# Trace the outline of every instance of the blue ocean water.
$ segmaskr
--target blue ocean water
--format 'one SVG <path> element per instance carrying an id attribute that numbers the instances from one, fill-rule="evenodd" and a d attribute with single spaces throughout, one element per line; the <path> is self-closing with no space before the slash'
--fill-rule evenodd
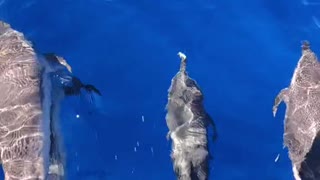
<path id="1" fill-rule="evenodd" d="M 147 179 L 154 180 L 175 179 L 170 158 L 170 142 L 166 141 L 167 127 L 165 121 L 165 105 L 167 101 L 167 92 L 172 78 L 178 70 L 180 61 L 176 54 L 180 50 L 188 56 L 188 71 L 190 76 L 197 80 L 205 96 L 205 107 L 216 123 L 220 139 L 210 147 L 215 159 L 211 162 L 210 179 L 236 180 L 292 180 L 291 164 L 287 156 L 287 150 L 282 148 L 284 105 L 282 105 L 276 118 L 272 118 L 272 104 L 277 93 L 289 84 L 294 68 L 300 56 L 300 41 L 306 39 L 310 41 L 314 51 L 319 54 L 320 42 L 320 21 L 319 2 L 306 0 L 249 0 L 245 1 L 225 0 L 170 0 L 152 1 L 130 0 L 89 0 L 83 1 L 61 0 L 0 0 L 0 19 L 10 23 L 12 27 L 24 33 L 26 37 L 34 42 L 38 50 L 44 52 L 53 52 L 66 58 L 73 69 L 74 74 L 85 82 L 94 84 L 103 94 L 98 110 L 90 114 L 87 105 L 78 103 L 77 98 L 68 98 L 63 104 L 61 129 L 67 153 L 67 179 L 87 180 L 94 179 L 109 179 L 114 180 L 133 179 L 142 180 Z M 281 157 L 275 162 L 278 153 Z"/>

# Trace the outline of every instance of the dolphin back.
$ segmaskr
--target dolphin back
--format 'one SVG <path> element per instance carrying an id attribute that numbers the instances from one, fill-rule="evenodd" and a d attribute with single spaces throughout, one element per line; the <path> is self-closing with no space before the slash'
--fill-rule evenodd
<path id="1" fill-rule="evenodd" d="M 41 87 L 43 83 L 41 76 L 41 68 L 31 44 L 25 39 L 22 33 L 14 30 L 6 23 L 0 21 L 0 112 L 0 140 L 1 160 L 6 180 L 13 179 L 44 179 L 45 175 L 48 150 L 46 139 L 47 135 L 47 112 L 42 105 L 45 94 Z"/>

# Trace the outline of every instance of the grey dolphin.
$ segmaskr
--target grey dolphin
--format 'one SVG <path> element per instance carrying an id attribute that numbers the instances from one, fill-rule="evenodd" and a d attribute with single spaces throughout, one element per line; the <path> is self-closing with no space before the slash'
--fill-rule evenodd
<path id="1" fill-rule="evenodd" d="M 64 91 L 61 85 L 54 80 L 55 77 L 59 76 L 60 73 L 66 71 L 71 73 L 71 66 L 61 57 L 57 56 L 54 54 L 46 54 L 42 55 L 39 55 L 39 59 L 42 61 L 44 74 L 48 76 L 46 77 L 51 80 L 51 93 L 50 116 L 50 139 L 49 162 L 49 167 L 46 179 L 49 180 L 60 180 L 64 179 L 65 175 L 65 156 L 63 146 L 62 137 L 60 134 L 59 124 L 60 118 L 59 119 L 60 111 L 60 104 L 62 100 L 63 100 L 65 96 Z"/>
<path id="2" fill-rule="evenodd" d="M 284 144 L 288 149 L 290 158 L 292 163 L 293 173 L 296 180 L 316 180 L 320 179 L 320 102 L 320 64 L 314 52 L 310 48 L 309 42 L 304 41 L 302 45 L 302 55 L 298 62 L 291 80 L 290 86 L 281 90 L 275 99 L 273 109 L 273 115 L 275 116 L 279 105 L 283 100 L 286 105 L 286 109 L 284 123 Z"/>
<path id="3" fill-rule="evenodd" d="M 64 179 L 65 176 L 64 171 L 65 164 L 65 160 L 62 142 L 62 138 L 60 134 L 59 122 L 60 108 L 60 104 L 65 96 L 79 95 L 82 88 L 89 92 L 94 92 L 101 95 L 100 91 L 92 85 L 86 85 L 81 82 L 79 78 L 73 76 L 72 72 L 71 67 L 64 58 L 57 55 L 53 53 L 45 53 L 39 58 L 43 61 L 45 74 L 51 79 L 52 86 L 51 95 L 50 120 L 50 158 L 50 163 L 47 180 L 53 180 Z"/>
<path id="4" fill-rule="evenodd" d="M 180 70 L 172 80 L 171 85 L 169 89 L 168 100 L 166 107 L 167 110 L 166 121 L 169 131 L 167 138 L 172 139 L 172 151 L 171 155 L 177 179 L 182 180 L 207 180 L 209 175 L 209 165 L 210 155 L 208 149 L 208 136 L 207 127 L 211 124 L 213 128 L 214 138 L 215 139 L 217 135 L 214 122 L 206 111 L 203 105 L 203 95 L 199 87 L 195 81 L 189 77 L 186 71 L 186 55 L 179 53 L 181 60 Z"/>
<path id="5" fill-rule="evenodd" d="M 0 123 L 0 157 L 6 180 L 15 179 L 47 179 L 56 180 L 64 178 L 64 159 L 58 127 L 60 104 L 65 95 L 75 95 L 79 93 L 82 88 L 90 92 L 95 92 L 102 95 L 93 85 L 85 85 L 77 78 L 72 75 L 71 68 L 64 59 L 57 56 L 49 55 L 38 55 L 33 48 L 32 44 L 24 38 L 23 34 L 11 28 L 10 25 L 0 21 Z"/>
<path id="6" fill-rule="evenodd" d="M 0 21 L 0 114 L 0 142 L 1 160 L 6 180 L 27 179 L 45 179 L 46 174 L 49 164 L 49 152 L 50 142 L 49 138 L 50 131 L 49 127 L 50 111 L 50 89 L 51 84 L 49 78 L 43 78 L 42 67 L 37 58 L 37 56 L 30 43 L 24 37 L 22 33 L 14 30 L 6 23 Z"/>

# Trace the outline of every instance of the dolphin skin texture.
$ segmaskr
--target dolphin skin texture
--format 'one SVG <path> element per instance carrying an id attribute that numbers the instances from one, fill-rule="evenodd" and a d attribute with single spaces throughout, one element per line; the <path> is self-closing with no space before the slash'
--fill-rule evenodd
<path id="1" fill-rule="evenodd" d="M 284 123 L 284 146 L 288 148 L 289 154 L 289 158 L 291 159 L 294 178 L 297 180 L 320 180 L 320 101 L 320 64 L 314 52 L 310 48 L 309 42 L 304 41 L 302 45 L 302 55 L 295 69 L 290 86 L 281 90 L 275 99 L 273 110 L 273 115 L 275 116 L 279 105 L 283 100 L 286 105 L 286 109 Z"/>
<path id="2" fill-rule="evenodd" d="M 166 122 L 169 129 L 168 138 L 172 139 L 172 147 L 171 158 L 173 162 L 174 170 L 178 180 L 207 180 L 209 175 L 209 164 L 210 156 L 208 148 L 208 132 L 207 128 L 210 124 L 214 129 L 214 138 L 217 136 L 214 122 L 213 121 L 205 110 L 203 104 L 203 95 L 200 89 L 194 80 L 189 77 L 186 71 L 186 55 L 179 53 L 181 60 L 180 70 L 172 80 L 168 96 L 168 102 L 166 106 L 167 113 L 166 118 Z"/>
<path id="3" fill-rule="evenodd" d="M 50 142 L 49 138 L 50 132 L 50 105 L 51 99 L 50 94 L 51 84 L 49 79 L 42 76 L 42 66 L 37 59 L 37 56 L 31 45 L 24 37 L 22 33 L 14 30 L 6 23 L 0 21 L 0 115 L 0 140 L 1 160 L 6 180 L 21 180 L 25 179 L 32 180 L 38 180 L 45 179 L 47 170 L 49 166 L 49 156 Z"/>

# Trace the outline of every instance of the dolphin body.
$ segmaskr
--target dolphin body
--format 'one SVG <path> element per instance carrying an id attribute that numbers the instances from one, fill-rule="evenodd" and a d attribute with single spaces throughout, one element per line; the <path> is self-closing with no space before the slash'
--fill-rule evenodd
<path id="1" fill-rule="evenodd" d="M 93 85 L 85 85 L 77 78 L 72 75 L 71 68 L 64 59 L 53 54 L 37 55 L 31 43 L 24 38 L 23 34 L 11 28 L 9 24 L 0 21 L 0 124 L 0 158 L 3 168 L 6 180 L 34 179 L 41 180 L 45 179 L 52 180 L 57 180 L 64 179 L 64 158 L 62 148 L 61 138 L 58 127 L 60 104 L 65 95 L 78 95 L 83 87 L 86 91 L 100 93 Z"/>
<path id="2" fill-rule="evenodd" d="M 49 180 L 63 180 L 65 176 L 64 168 L 65 166 L 65 156 L 62 143 L 62 137 L 60 134 L 59 124 L 60 106 L 61 101 L 64 99 L 65 95 L 63 89 L 60 84 L 56 79 L 60 79 L 61 73 L 66 74 L 64 73 L 71 72 L 71 68 L 63 58 L 59 57 L 54 54 L 46 54 L 38 58 L 43 61 L 44 66 L 43 70 L 45 75 L 50 79 L 52 84 L 51 88 L 51 94 L 50 115 L 49 113 L 50 121 L 49 127 L 50 129 L 50 139 L 49 162 L 49 167 L 46 179 Z"/>
<path id="3" fill-rule="evenodd" d="M 172 148 L 171 157 L 173 162 L 174 170 L 178 180 L 207 180 L 209 175 L 209 165 L 210 155 L 208 149 L 208 135 L 207 128 L 210 124 L 214 129 L 214 139 L 217 135 L 214 122 L 204 108 L 203 103 L 203 95 L 200 89 L 194 80 L 189 77 L 186 71 L 186 55 L 179 53 L 181 60 L 180 70 L 172 80 L 171 85 L 169 89 L 168 100 L 166 107 L 167 110 L 166 121 L 169 131 L 167 138 L 172 139 Z"/>
<path id="4" fill-rule="evenodd" d="M 31 179 L 44 179 L 46 176 L 46 172 L 49 166 L 49 157 L 50 141 L 48 138 L 50 134 L 49 124 L 50 120 L 50 106 L 51 96 L 50 98 L 51 85 L 50 80 L 43 75 L 41 65 L 37 59 L 37 55 L 33 49 L 31 43 L 26 40 L 22 33 L 14 30 L 6 23 L 0 21 L 0 114 L 0 140 L 1 160 L 6 180 Z"/>
<path id="5" fill-rule="evenodd" d="M 74 76 L 73 76 L 72 72 L 71 67 L 63 57 L 58 56 L 53 53 L 47 53 L 40 57 L 43 61 L 45 73 L 51 80 L 52 86 L 51 95 L 50 118 L 50 152 L 49 150 L 50 158 L 50 162 L 47 180 L 60 180 L 64 179 L 65 157 L 62 144 L 62 138 L 60 134 L 59 122 L 60 108 L 60 104 L 65 96 L 73 96 L 81 94 L 81 88 L 90 93 L 95 93 L 101 95 L 100 91 L 96 87 L 92 85 L 88 85 L 81 82 L 81 80 Z"/>
<path id="6" fill-rule="evenodd" d="M 314 52 L 310 48 L 309 42 L 305 41 L 302 45 L 302 55 L 296 67 L 289 87 L 282 89 L 276 97 L 274 102 L 273 111 L 273 115 L 275 116 L 279 105 L 283 100 L 286 105 L 286 109 L 284 123 L 284 146 L 288 148 L 290 158 L 292 163 L 293 172 L 295 180 L 316 180 L 320 179 L 320 64 Z"/>

